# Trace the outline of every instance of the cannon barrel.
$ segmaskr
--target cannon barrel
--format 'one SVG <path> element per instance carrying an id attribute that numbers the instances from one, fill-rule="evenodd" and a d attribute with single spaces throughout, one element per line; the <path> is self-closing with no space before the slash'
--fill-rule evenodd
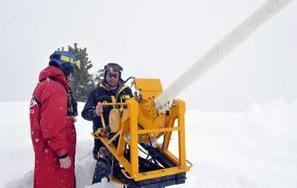
<path id="1" fill-rule="evenodd" d="M 225 57 L 234 49 L 240 44 L 244 41 L 258 28 L 266 22 L 271 18 L 283 8 L 292 0 L 268 0 L 261 6 L 226 35 L 216 44 L 211 48 L 197 61 L 186 71 L 178 78 L 167 88 L 154 100 L 156 107 L 158 111 L 164 111 L 168 110 L 169 106 L 168 105 L 171 100 L 178 95 L 189 86 L 196 80 L 213 67 L 217 64 Z"/>

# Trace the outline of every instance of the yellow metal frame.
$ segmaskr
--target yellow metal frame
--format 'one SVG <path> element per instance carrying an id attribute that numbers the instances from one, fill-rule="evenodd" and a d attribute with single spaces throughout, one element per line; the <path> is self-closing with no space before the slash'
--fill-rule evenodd
<path id="1" fill-rule="evenodd" d="M 184 116 L 185 112 L 185 102 L 181 100 L 174 100 L 173 103 L 170 114 L 160 114 L 150 111 L 150 107 L 154 107 L 147 105 L 152 103 L 147 100 L 153 100 L 154 97 L 147 95 L 141 102 L 138 102 L 133 98 L 121 104 L 127 108 L 120 108 L 123 110 L 122 114 L 120 131 L 111 138 L 105 137 L 98 137 L 104 144 L 124 168 L 124 175 L 137 181 L 161 177 L 185 172 L 190 170 L 191 166 L 187 166 L 185 142 L 185 120 Z M 139 172 L 138 149 L 138 144 L 147 141 L 141 135 L 148 135 L 153 138 L 158 138 L 164 134 L 163 142 L 158 144 L 157 147 L 162 153 L 176 165 L 175 167 L 166 168 L 159 170 L 155 170 L 141 173 Z M 178 135 L 178 143 L 179 151 L 178 156 L 176 156 L 168 150 L 172 133 L 173 131 L 177 131 Z M 130 145 L 130 163 L 124 156 L 124 152 L 127 145 Z M 111 142 L 117 138 L 118 138 L 118 145 L 116 146 Z M 151 85 L 150 88 L 153 87 L 155 82 L 150 80 Z M 103 105 L 115 105 L 115 103 L 107 103 Z M 158 93 L 151 92 L 153 96 L 154 96 Z M 177 125 L 174 124 L 177 119 Z"/>

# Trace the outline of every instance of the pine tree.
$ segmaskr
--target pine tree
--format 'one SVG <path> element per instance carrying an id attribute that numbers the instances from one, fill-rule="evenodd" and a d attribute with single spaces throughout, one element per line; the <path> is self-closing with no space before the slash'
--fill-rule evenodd
<path id="1" fill-rule="evenodd" d="M 94 77 L 94 84 L 97 85 L 98 85 L 103 81 L 104 77 L 104 69 L 98 69 L 95 76 Z"/>
<path id="2" fill-rule="evenodd" d="M 93 78 L 91 74 L 89 74 L 89 70 L 93 67 L 92 63 L 88 58 L 87 48 L 79 48 L 77 47 L 77 43 L 74 43 L 74 47 L 68 46 L 68 51 L 74 53 L 76 56 L 77 60 L 80 60 L 81 66 L 80 70 L 73 73 L 73 78 L 71 82 L 73 86 L 73 94 L 76 100 L 80 102 L 86 102 L 87 99 L 89 94 L 93 89 L 95 85 L 94 82 Z"/>

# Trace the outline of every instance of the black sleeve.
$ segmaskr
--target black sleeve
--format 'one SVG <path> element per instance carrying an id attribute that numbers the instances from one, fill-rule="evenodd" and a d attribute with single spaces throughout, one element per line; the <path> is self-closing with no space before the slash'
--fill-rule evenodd
<path id="1" fill-rule="evenodd" d="M 125 96 L 129 96 L 131 99 L 133 97 L 132 90 L 128 87 L 124 89 L 120 94 L 117 99 L 118 101 L 125 102 L 126 100 Z"/>
<path id="2" fill-rule="evenodd" d="M 132 90 L 128 87 L 129 88 L 125 88 L 123 92 L 124 95 L 128 95 L 132 98 L 133 97 Z"/>
<path id="3" fill-rule="evenodd" d="M 88 97 L 87 102 L 86 102 L 83 110 L 81 114 L 84 119 L 87 120 L 92 121 L 96 116 L 95 110 L 96 108 L 96 102 L 94 96 L 94 91 L 90 93 Z"/>

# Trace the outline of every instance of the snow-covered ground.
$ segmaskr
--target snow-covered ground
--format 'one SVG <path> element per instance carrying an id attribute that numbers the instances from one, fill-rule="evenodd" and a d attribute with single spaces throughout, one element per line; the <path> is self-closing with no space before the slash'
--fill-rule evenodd
<path id="1" fill-rule="evenodd" d="M 187 157 L 194 165 L 191 171 L 187 174 L 188 178 L 186 184 L 177 187 L 262 187 L 273 187 L 277 188 L 282 187 L 297 187 L 297 99 L 289 102 L 284 100 L 280 100 L 265 104 L 253 104 L 244 113 L 209 112 L 199 111 L 188 111 L 186 115 L 187 141 Z M 0 105 L 0 146 L 1 150 L 0 155 L 0 187 L 20 188 L 21 187 L 27 188 L 32 187 L 33 154 L 30 137 L 28 113 L 29 102 L 2 102 Z M 91 156 L 92 138 L 90 135 L 91 129 L 91 123 L 83 120 L 79 118 L 76 124 L 78 138 L 77 159 L 76 164 L 77 188 L 86 187 L 90 184 L 94 167 L 94 162 Z M 105 188 L 118 187 L 117 185 L 105 183 L 92 186 L 91 187 Z M 81 110 L 82 104 L 79 105 Z"/>

